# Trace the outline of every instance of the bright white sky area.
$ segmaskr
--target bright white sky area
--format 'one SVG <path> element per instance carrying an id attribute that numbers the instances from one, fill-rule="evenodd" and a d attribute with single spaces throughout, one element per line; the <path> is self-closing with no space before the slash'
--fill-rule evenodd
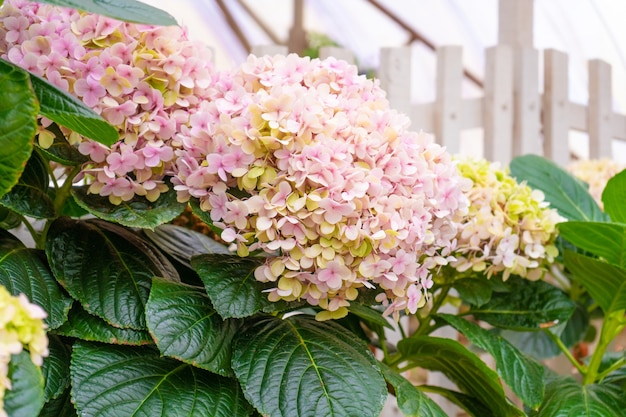
<path id="1" fill-rule="evenodd" d="M 534 47 L 541 51 L 550 48 L 566 52 L 569 56 L 569 93 L 571 102 L 587 103 L 587 60 L 602 59 L 611 64 L 615 111 L 626 114 L 626 9 L 626 0 L 534 0 Z M 483 78 L 485 49 L 497 43 L 498 0 L 377 0 L 383 5 L 395 13 L 406 23 L 437 45 L 462 45 L 464 52 L 464 66 L 479 77 Z M 324 33 L 341 45 L 353 52 L 362 68 L 374 68 L 378 65 L 380 47 L 405 45 L 409 35 L 395 23 L 383 15 L 365 0 L 304 0 L 305 8 L 304 26 L 307 30 Z M 225 68 L 243 62 L 247 55 L 225 20 L 216 0 L 141 0 L 167 11 L 188 29 L 191 37 L 203 41 L 214 48 L 216 67 Z M 434 54 L 422 45 L 414 44 L 412 58 L 412 96 L 415 103 L 432 101 L 434 97 L 435 61 Z M 263 20 L 280 39 L 287 38 L 293 15 L 293 0 L 241 0 Z M 239 0 L 223 0 L 252 45 L 266 45 L 272 43 L 270 39 L 244 11 Z M 619 142 L 617 159 L 626 163 L 626 144 Z M 470 87 L 463 94 L 473 97 L 482 93 Z"/>

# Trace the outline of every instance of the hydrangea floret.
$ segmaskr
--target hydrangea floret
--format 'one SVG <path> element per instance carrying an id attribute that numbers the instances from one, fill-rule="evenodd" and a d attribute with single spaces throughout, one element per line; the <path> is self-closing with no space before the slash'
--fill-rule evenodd
<path id="1" fill-rule="evenodd" d="M 607 183 L 611 178 L 626 168 L 626 166 L 615 161 L 609 158 L 599 158 L 595 159 L 582 159 L 572 162 L 566 167 L 568 171 L 577 178 L 585 182 L 589 185 L 588 191 L 598 204 L 603 208 L 602 194 Z"/>
<path id="2" fill-rule="evenodd" d="M 178 150 L 177 175 L 173 180 L 180 202 L 194 197 L 221 231 L 221 238 L 235 246 L 242 257 L 258 250 L 269 255 L 265 263 L 254 271 L 257 280 L 271 284 L 269 300 L 304 300 L 323 309 L 316 317 L 321 320 L 342 317 L 362 289 L 373 291 L 378 301 L 387 307 L 385 313 L 398 317 L 400 311 L 415 312 L 424 302 L 432 282 L 430 271 L 438 264 L 446 263 L 454 247 L 456 232 L 455 218 L 460 218 L 467 210 L 467 201 L 461 190 L 462 179 L 447 152 L 427 135 L 408 130 L 408 118 L 392 109 L 377 81 L 358 74 L 357 67 L 336 59 L 310 59 L 291 54 L 287 56 L 250 56 L 246 63 L 215 83 L 214 95 L 207 104 L 206 111 L 192 115 L 190 128 L 183 127 L 183 150 Z"/>
<path id="3" fill-rule="evenodd" d="M 12 296 L 6 288 L 0 285 L 0 417 L 7 417 L 4 407 L 4 398 L 6 390 L 11 390 L 11 381 L 8 374 L 11 356 L 21 353 L 25 347 L 29 352 L 32 362 L 38 366 L 42 365 L 44 357 L 48 356 L 48 340 L 45 331 L 46 327 L 43 320 L 47 315 L 45 311 L 37 305 L 30 303 L 25 295 Z"/>
<path id="4" fill-rule="evenodd" d="M 555 210 L 550 208 L 541 191 L 532 189 L 526 183 L 518 183 L 499 163 L 465 156 L 455 156 L 460 171 L 464 177 L 472 181 L 471 189 L 467 193 L 470 203 L 469 211 L 462 223 L 457 236 L 458 245 L 454 255 L 457 259 L 449 264 L 461 273 L 470 270 L 484 273 L 489 277 L 499 273 L 505 281 L 512 274 L 534 280 L 542 278 L 558 254 L 558 250 L 554 244 L 557 234 L 556 224 L 564 220 Z"/>
<path id="5" fill-rule="evenodd" d="M 174 161 L 174 151 L 181 146 L 176 135 L 190 120 L 208 94 L 213 70 L 208 47 L 189 40 L 185 29 L 176 26 L 158 27 L 122 22 L 103 16 L 21 0 L 6 0 L 0 10 L 0 56 L 41 77 L 78 98 L 118 129 L 121 139 L 110 148 L 67 131 L 70 141 L 78 147 L 79 151 L 90 159 L 76 180 L 85 179 L 90 184 L 89 192 L 107 196 L 112 203 L 119 204 L 138 195 L 154 201 L 169 188 L 164 179 L 170 174 Z M 55 134 L 45 128 L 51 123 L 43 117 L 37 139 L 42 147 L 50 147 Z"/>

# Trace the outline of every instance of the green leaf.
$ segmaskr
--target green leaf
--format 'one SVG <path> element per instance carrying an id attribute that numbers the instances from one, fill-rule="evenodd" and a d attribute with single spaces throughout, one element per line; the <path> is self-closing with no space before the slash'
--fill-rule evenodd
<path id="1" fill-rule="evenodd" d="M 264 415 L 275 417 L 316 417 L 320 416 L 335 417 L 343 416 L 378 417 L 387 396 L 386 385 L 373 355 L 365 344 L 337 324 L 330 322 L 317 322 L 309 315 L 296 315 L 282 320 L 275 317 L 266 317 L 254 323 L 236 338 L 232 366 L 248 400 Z"/>
<path id="2" fill-rule="evenodd" d="M 626 208 L 624 204 L 626 201 L 626 170 L 624 170 L 610 178 L 602 194 L 602 199 L 605 211 L 614 222 L 626 223 Z"/>
<path id="3" fill-rule="evenodd" d="M 606 316 L 616 311 L 626 309 L 626 269 L 615 266 L 602 261 L 571 251 L 566 251 L 564 255 L 565 265 L 573 274 L 573 278 L 580 283 L 589 293 L 602 309 Z"/>
<path id="4" fill-rule="evenodd" d="M 385 327 L 391 330 L 394 330 L 393 326 L 390 323 L 382 314 L 381 312 L 369 306 L 368 306 L 354 302 L 348 307 L 349 312 L 357 316 L 362 319 L 365 323 L 369 325 L 373 324 L 381 327 Z"/>
<path id="5" fill-rule="evenodd" d="M 95 194 L 86 194 L 87 187 L 76 187 L 72 189 L 72 194 L 79 206 L 98 218 L 130 227 L 153 229 L 161 224 L 169 222 L 175 218 L 184 211 L 185 204 L 177 202 L 175 190 L 172 188 L 167 192 L 161 195 L 155 202 L 151 202 L 144 198 L 137 196 L 132 200 L 116 205 L 111 204 L 107 197 L 103 197 Z"/>
<path id="6" fill-rule="evenodd" d="M 224 318 L 238 318 L 250 316 L 260 311 L 269 312 L 278 308 L 279 304 L 270 302 L 264 292 L 270 285 L 259 282 L 254 278 L 254 269 L 263 263 L 263 259 L 244 258 L 234 255 L 216 255 L 208 254 L 192 257 L 191 263 L 205 285 L 206 290 L 216 311 Z"/>
<path id="7" fill-rule="evenodd" d="M 53 334 L 48 333 L 48 340 L 49 356 L 45 358 L 41 369 L 45 383 L 44 384 L 44 400 L 47 402 L 53 399 L 60 397 L 69 386 L 70 380 L 70 374 L 69 370 L 70 360 L 70 349 L 61 338 Z"/>
<path id="8" fill-rule="evenodd" d="M 55 277 L 75 299 L 79 300 L 86 311 L 104 319 L 107 323 L 115 327 L 143 330 L 145 326 L 144 308 L 147 301 L 153 276 L 162 276 L 174 280 L 179 280 L 177 273 L 171 264 L 147 241 L 139 238 L 137 234 L 114 224 L 96 220 L 82 221 L 63 217 L 55 220 L 49 230 L 46 245 L 46 254 Z"/>
<path id="9" fill-rule="evenodd" d="M 210 301 L 203 288 L 199 288 L 154 277 L 150 296 L 146 308 L 146 314 L 148 327 L 159 349 L 163 355 L 168 356 L 221 375 L 228 376 L 233 374 L 230 366 L 232 341 L 240 326 L 239 322 L 233 319 L 222 320 L 212 306 Z"/>
<path id="10" fill-rule="evenodd" d="M 457 316 L 446 314 L 438 314 L 437 317 L 443 319 L 461 333 L 467 337 L 470 342 L 489 353 L 495 360 L 497 372 L 516 395 L 528 406 L 535 408 L 541 404 L 544 393 L 544 370 L 541 364 L 524 355 L 503 338 L 495 335 L 477 325 Z"/>
<path id="11" fill-rule="evenodd" d="M 152 230 L 144 230 L 144 234 L 156 245 L 166 253 L 182 264 L 191 268 L 190 260 L 193 256 L 203 254 L 232 254 L 224 244 L 218 242 L 205 235 L 190 229 L 184 227 L 171 224 L 163 224 Z"/>
<path id="12" fill-rule="evenodd" d="M 24 216 L 42 219 L 55 217 L 54 203 L 48 195 L 49 179 L 46 163 L 37 153 L 33 153 L 26 166 L 17 184 L 7 193 L 0 198 L 0 205 L 4 206 Z"/>
<path id="13" fill-rule="evenodd" d="M 562 353 L 558 345 L 543 331 L 515 331 L 511 330 L 495 329 L 494 333 L 506 339 L 518 349 L 524 353 L 540 360 L 551 358 Z M 568 321 L 549 328 L 550 332 L 558 336 L 566 347 L 570 348 L 584 339 L 589 329 L 589 316 L 586 310 L 583 306 L 577 304 L 576 308 Z"/>
<path id="14" fill-rule="evenodd" d="M 422 386 L 419 388 L 430 393 L 436 394 L 451 402 L 467 412 L 472 417 L 499 417 L 492 412 L 488 407 L 477 401 L 475 397 L 452 390 L 437 386 Z"/>
<path id="15" fill-rule="evenodd" d="M 41 146 L 37 146 L 38 151 L 48 159 L 67 166 L 76 166 L 88 161 L 88 157 L 80 153 L 76 147 L 69 144 L 59 127 L 54 123 L 49 126 L 45 129 L 54 133 L 55 137 L 52 145 L 47 148 L 42 148 Z"/>
<path id="16" fill-rule="evenodd" d="M 623 268 L 626 268 L 626 225 L 614 223 L 600 222 L 585 222 L 571 221 L 558 224 L 559 235 L 577 247 L 583 250 L 605 259 L 608 262 Z"/>
<path id="17" fill-rule="evenodd" d="M 49 401 L 45 403 L 38 417 L 78 417 L 74 406 L 71 401 L 70 389 L 69 387 L 57 398 Z"/>
<path id="18" fill-rule="evenodd" d="M 561 290 L 543 281 L 532 281 L 513 276 L 506 282 L 509 292 L 494 292 L 490 301 L 480 307 L 472 307 L 470 312 L 478 319 L 499 327 L 517 330 L 537 330 L 568 320 L 575 308 L 574 302 Z"/>
<path id="19" fill-rule="evenodd" d="M 164 11 L 139 1 L 129 0 L 39 0 L 39 2 L 64 7 L 72 8 L 106 16 L 123 21 L 163 26 L 177 25 L 176 20 L 170 15 Z"/>
<path id="20" fill-rule="evenodd" d="M 530 415 L 534 417 L 622 417 L 626 416 L 626 400 L 623 391 L 613 386 L 593 384 L 582 386 L 572 378 L 565 377 L 554 380 L 546 386 L 546 397 L 539 411 Z"/>
<path id="21" fill-rule="evenodd" d="M 550 206 L 558 211 L 560 215 L 570 220 L 591 221 L 606 221 L 607 218 L 581 181 L 553 162 L 541 156 L 535 155 L 523 155 L 513 159 L 510 164 L 511 174 L 519 181 L 526 181 L 531 188 L 540 190 L 544 193 L 546 201 L 550 202 Z"/>
<path id="22" fill-rule="evenodd" d="M 44 321 L 50 329 L 55 329 L 67 320 L 67 315 L 73 300 L 63 293 L 51 272 L 47 264 L 43 251 L 21 247 L 13 249 L 0 248 L 0 285 L 4 285 L 12 295 L 24 294 L 33 303 L 42 307 L 48 314 Z"/>
<path id="23" fill-rule="evenodd" d="M 16 249 L 26 249 L 26 246 L 15 236 L 11 233 L 4 229 L 0 229 L 0 251 L 2 253 Z"/>
<path id="24" fill-rule="evenodd" d="M 398 344 L 398 348 L 403 357 L 408 361 L 409 366 L 418 366 L 429 370 L 442 372 L 463 392 L 473 397 L 483 406 L 488 408 L 494 416 L 503 417 L 520 415 L 520 411 L 508 403 L 504 391 L 497 374 L 484 363 L 473 353 L 455 340 L 428 336 L 419 336 L 401 340 Z"/>
<path id="25" fill-rule="evenodd" d="M 394 389 L 398 407 L 405 416 L 412 417 L 447 417 L 446 413 L 431 399 L 400 374 L 396 372 L 383 363 L 379 364 L 386 380 Z"/>
<path id="26" fill-rule="evenodd" d="M 463 278 L 455 280 L 453 284 L 459 295 L 462 300 L 472 305 L 480 307 L 489 301 L 491 298 L 493 290 L 488 280 L 484 280 L 484 276 L 480 278 Z"/>
<path id="27" fill-rule="evenodd" d="M 143 330 L 137 330 L 113 327 L 100 318 L 90 314 L 77 304 L 70 311 L 68 321 L 56 330 L 55 333 L 63 336 L 77 338 L 82 340 L 102 342 L 103 343 L 138 346 L 143 345 L 152 344 L 153 340 L 148 332 Z"/>
<path id="28" fill-rule="evenodd" d="M 82 101 L 53 85 L 47 81 L 31 73 L 31 82 L 40 105 L 40 114 L 60 125 L 64 126 L 82 135 L 109 146 L 116 142 L 119 138 L 119 132 L 98 114 L 85 105 Z"/>
<path id="29" fill-rule="evenodd" d="M 71 364 L 72 395 L 79 415 L 107 417 L 136 416 L 196 417 L 217 416 L 249 416 L 252 410 L 245 400 L 236 380 L 219 376 L 169 358 L 162 358 L 157 350 L 143 347 L 134 347 L 96 344 L 87 342 L 77 342 L 74 347 Z"/>
<path id="30" fill-rule="evenodd" d="M 8 367 L 8 377 L 11 382 L 12 386 L 11 390 L 6 390 L 4 401 L 4 411 L 11 417 L 29 417 L 36 416 L 44 405 L 44 394 L 43 379 L 41 371 L 37 366 L 32 363 L 28 352 L 22 351 L 20 354 L 11 356 L 11 360 Z"/>
<path id="31" fill-rule="evenodd" d="M 0 59 L 0 196 L 2 196 L 12 188 L 17 183 L 32 152 L 33 146 L 33 139 L 37 129 L 36 120 L 39 110 L 39 106 L 30 83 L 30 77 L 27 72 L 8 62 Z"/>

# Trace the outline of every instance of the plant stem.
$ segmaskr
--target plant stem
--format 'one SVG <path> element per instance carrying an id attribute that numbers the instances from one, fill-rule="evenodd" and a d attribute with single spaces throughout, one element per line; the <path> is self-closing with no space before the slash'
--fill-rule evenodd
<path id="1" fill-rule="evenodd" d="M 562 352 L 572 364 L 579 372 L 582 375 L 586 376 L 588 371 L 586 365 L 582 364 L 574 357 L 570 351 L 564 344 L 558 336 L 554 334 L 548 329 L 543 329 L 544 333 L 546 334 L 555 342 Z"/>
<path id="2" fill-rule="evenodd" d="M 416 337 L 430 334 L 434 330 L 439 327 L 431 324 L 431 316 L 436 313 L 443 304 L 450 290 L 451 286 L 450 285 L 446 285 L 441 287 L 441 291 L 434 296 L 433 304 L 431 308 L 426 317 L 421 318 L 420 325 L 416 331 L 412 336 Z"/>
<path id="3" fill-rule="evenodd" d="M 597 378 L 598 382 L 600 382 L 608 375 L 621 367 L 625 364 L 626 364 L 626 357 L 623 357 L 619 359 L 608 368 L 602 372 L 598 374 Z"/>
<path id="4" fill-rule="evenodd" d="M 620 323 L 623 314 L 623 310 L 606 316 L 603 321 L 598 344 L 592 356 L 583 380 L 583 384 L 593 384 L 600 376 L 598 372 L 605 353 L 609 345 L 615 336 L 623 329 L 624 325 Z M 620 313 L 619 318 L 615 313 Z"/>
<path id="5" fill-rule="evenodd" d="M 40 236 L 32 225 L 23 215 L 19 215 L 19 219 L 20 218 L 22 223 L 27 229 L 32 238 L 35 243 L 36 247 L 39 248 L 41 241 L 40 243 L 41 238 Z"/>
<path id="6" fill-rule="evenodd" d="M 54 203 L 54 210 L 56 215 L 58 216 L 68 198 L 69 199 L 74 177 L 80 172 L 82 166 L 78 165 L 73 168 L 68 174 L 62 186 L 57 188 Z M 40 240 L 37 245 L 38 248 L 43 249 L 44 247 L 48 231 L 54 219 L 47 219 L 40 236 Z"/>

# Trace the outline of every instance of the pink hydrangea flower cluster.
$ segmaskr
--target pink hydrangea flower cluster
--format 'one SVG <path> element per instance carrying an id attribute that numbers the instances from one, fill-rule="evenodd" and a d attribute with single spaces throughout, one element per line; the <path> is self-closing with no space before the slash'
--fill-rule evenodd
<path id="1" fill-rule="evenodd" d="M 472 182 L 471 188 L 467 193 L 470 203 L 469 212 L 463 221 L 458 233 L 458 246 L 454 254 L 456 259 L 449 264 L 460 272 L 471 270 L 485 273 L 489 277 L 500 273 L 505 281 L 512 273 L 532 280 L 541 279 L 559 252 L 554 244 L 557 235 L 556 223 L 565 220 L 545 201 L 542 191 L 532 189 L 524 183 L 518 183 L 505 169 L 501 169 L 499 163 L 493 163 L 486 160 L 457 156 L 458 167 L 463 176 Z"/>
<path id="2" fill-rule="evenodd" d="M 355 66 L 331 58 L 324 60 L 304 58 L 292 54 L 287 56 L 250 57 L 246 63 L 215 83 L 215 93 L 202 112 L 192 115 L 190 128 L 183 127 L 183 150 L 178 151 L 177 174 L 173 181 L 181 201 L 196 198 L 215 224 L 223 229 L 221 237 L 235 246 L 242 257 L 253 251 L 263 251 L 271 255 L 254 273 L 258 281 L 275 283 L 269 292 L 270 300 L 304 300 L 323 309 L 316 317 L 321 320 L 342 317 L 361 289 L 369 289 L 386 308 L 386 313 L 397 317 L 400 311 L 414 312 L 424 301 L 432 282 L 430 270 L 438 264 L 447 262 L 455 243 L 456 228 L 454 219 L 465 213 L 468 204 L 461 190 L 462 180 L 448 153 L 427 135 L 408 130 L 408 118 L 392 110 L 377 82 L 358 74 Z"/>
<path id="3" fill-rule="evenodd" d="M 74 134 L 69 134 L 70 141 L 78 146 L 79 151 L 90 158 L 79 178 L 86 178 L 90 184 L 89 192 L 107 196 L 114 205 L 129 200 L 138 195 L 154 201 L 169 188 L 163 178 L 171 173 L 175 156 L 174 151 L 180 147 L 177 135 L 183 125 L 188 125 L 191 117 L 208 94 L 213 72 L 209 49 L 205 46 L 188 40 L 185 30 L 179 27 L 157 27 L 122 22 L 98 15 L 21 0 L 6 0 L 0 10 L 0 53 L 2 57 L 46 79 L 53 84 L 77 97 L 117 128 L 121 139 L 110 148 Z M 50 122 L 44 119 L 38 140 L 43 147 L 50 146 L 53 135 L 44 128 Z"/>

